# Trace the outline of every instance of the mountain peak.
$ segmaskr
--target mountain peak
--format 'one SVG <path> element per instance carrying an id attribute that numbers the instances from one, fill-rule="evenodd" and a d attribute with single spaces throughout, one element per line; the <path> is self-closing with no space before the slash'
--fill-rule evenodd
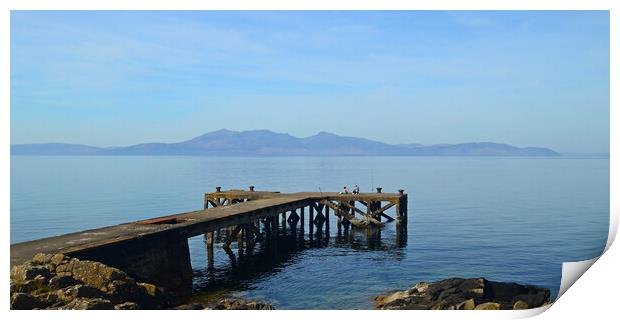
<path id="1" fill-rule="evenodd" d="M 338 137 L 338 135 L 330 132 L 325 131 L 322 131 L 318 132 L 315 136 L 332 137 Z"/>

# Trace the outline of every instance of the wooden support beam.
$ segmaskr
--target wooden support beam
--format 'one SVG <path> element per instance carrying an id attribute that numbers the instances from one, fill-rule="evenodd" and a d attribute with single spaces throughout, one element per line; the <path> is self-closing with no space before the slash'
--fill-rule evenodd
<path id="1" fill-rule="evenodd" d="M 264 238 L 260 232 L 260 228 L 259 227 L 255 227 L 251 229 L 253 230 L 252 231 L 258 241 L 262 241 Z M 260 225 L 259 223 L 258 226 Z"/>
<path id="2" fill-rule="evenodd" d="M 300 209 L 300 229 L 303 230 L 304 230 L 305 214 L 305 209 L 306 208 L 302 207 Z"/>
<path id="3" fill-rule="evenodd" d="M 278 218 L 277 214 L 276 214 L 271 217 L 271 221 L 272 225 L 271 224 L 272 234 L 271 232 L 272 238 L 276 238 L 279 232 L 278 222 Z"/>
<path id="4" fill-rule="evenodd" d="M 212 232 L 208 232 L 205 236 L 204 234 L 207 251 L 208 269 L 213 269 L 214 267 L 214 244 L 213 246 L 214 238 L 214 233 Z"/>
<path id="5" fill-rule="evenodd" d="M 341 234 L 342 230 L 342 217 L 336 214 L 337 220 L 337 231 L 339 235 Z"/>
<path id="6" fill-rule="evenodd" d="M 329 207 L 325 207 L 325 232 L 327 237 L 329 237 L 329 223 L 330 225 L 329 218 L 330 213 L 329 211 Z"/>
<path id="7" fill-rule="evenodd" d="M 300 219 L 298 213 L 297 215 L 296 210 L 293 210 L 289 216 L 289 217 L 287 220 L 287 221 L 291 226 L 291 228 L 295 229 L 299 220 Z"/>
<path id="8" fill-rule="evenodd" d="M 342 204 L 350 209 L 354 212 L 356 212 L 364 216 L 366 216 L 366 212 L 365 214 L 363 211 L 347 202 L 342 202 Z"/>
<path id="9" fill-rule="evenodd" d="M 243 241 L 245 230 L 245 225 L 241 225 L 241 229 L 237 234 L 237 242 L 242 243 Z"/>
<path id="10" fill-rule="evenodd" d="M 239 232 L 242 230 L 242 225 L 237 225 L 233 230 L 232 232 L 227 238 L 224 244 L 223 245 L 224 248 L 230 248 L 230 245 Z"/>
<path id="11" fill-rule="evenodd" d="M 364 219 L 376 225 L 377 226 L 383 226 L 383 224 L 379 221 L 377 219 L 373 218 L 372 214 L 367 214 L 362 211 L 349 203 L 345 202 L 342 202 L 342 204 L 365 217 L 364 218 Z M 370 207 L 371 206 L 367 207 L 370 208 Z"/>
<path id="12" fill-rule="evenodd" d="M 315 204 L 313 203 L 309 208 L 309 233 L 311 237 L 313 236 L 314 228 L 314 212 Z"/>
<path id="13" fill-rule="evenodd" d="M 394 221 L 395 219 L 382 212 L 381 211 L 380 216 L 387 218 L 385 219 L 388 219 L 388 222 Z"/>
<path id="14" fill-rule="evenodd" d="M 382 213 L 397 204 L 393 203 L 389 203 L 378 210 L 373 212 L 373 215 L 383 214 Z M 397 213 L 398 211 L 398 206 L 397 208 Z"/>
<path id="15" fill-rule="evenodd" d="M 316 228 L 321 228 L 325 221 L 325 217 L 322 212 L 318 212 L 314 220 L 314 224 L 318 227 Z"/>
<path id="16" fill-rule="evenodd" d="M 333 209 L 337 214 L 342 216 L 357 227 L 365 227 L 366 225 L 365 223 L 357 219 L 347 211 L 343 210 L 336 205 L 332 203 L 328 200 L 322 200 L 321 203 Z"/>
<path id="17" fill-rule="evenodd" d="M 286 220 L 286 210 L 283 210 L 281 216 L 281 223 L 283 230 L 286 230 L 287 221 Z"/>

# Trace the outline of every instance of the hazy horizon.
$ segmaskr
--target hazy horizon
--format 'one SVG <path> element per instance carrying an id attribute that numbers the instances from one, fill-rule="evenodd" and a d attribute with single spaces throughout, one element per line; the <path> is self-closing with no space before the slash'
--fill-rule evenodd
<path id="1" fill-rule="evenodd" d="M 240 131 L 262 128 L 303 138 L 324 131 L 344 136 L 360 137 L 391 144 L 418 143 L 426 145 L 488 141 L 520 146 L 540 146 L 563 152 L 609 153 L 609 13 L 605 11 L 401 11 L 250 12 L 84 11 L 11 11 L 11 144 L 58 142 L 102 146 L 124 146 L 148 142 L 177 142 L 223 128 Z"/>
<path id="2" fill-rule="evenodd" d="M 287 134 L 296 138 L 309 138 L 322 133 L 332 134 L 340 136 L 344 136 L 333 132 L 325 131 L 320 131 L 308 136 L 297 136 L 284 132 L 279 132 L 263 128 L 244 130 L 232 130 L 225 128 L 221 128 L 213 131 L 207 132 L 191 137 L 187 137 L 178 141 L 165 142 L 168 143 L 175 143 L 190 140 L 205 134 L 223 131 L 240 132 L 245 132 L 268 131 L 278 134 Z M 454 145 L 468 143 L 491 143 L 504 144 L 504 142 L 498 141 L 468 141 L 448 142 L 433 144 L 426 144 L 414 141 L 401 144 L 418 144 L 422 146 L 445 145 Z M 86 143 L 78 143 L 76 144 L 104 148 L 126 147 L 131 145 L 98 145 Z M 24 143 L 24 145 L 31 144 L 73 144 L 73 143 L 61 141 L 49 141 L 43 142 Z M 539 147 L 546 148 L 546 146 L 536 145 L 529 145 L 527 146 L 515 146 L 518 147 Z M 352 137 L 357 138 L 370 140 L 385 143 L 384 141 L 370 139 L 366 137 Z M 162 141 L 143 141 L 136 144 L 151 143 L 158 143 Z M 562 152 L 575 153 L 580 153 L 568 150 Z M 599 154 L 596 152 L 592 152 L 591 154 Z M 23 145 L 21 144 L 10 144 L 13 145 Z M 393 145 L 400 145 L 398 144 L 390 144 Z M 350 135 L 345 137 L 351 137 Z"/>

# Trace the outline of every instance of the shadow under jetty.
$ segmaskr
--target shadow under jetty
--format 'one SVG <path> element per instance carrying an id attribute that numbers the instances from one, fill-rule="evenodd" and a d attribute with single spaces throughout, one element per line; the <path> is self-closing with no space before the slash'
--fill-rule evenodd
<path id="1" fill-rule="evenodd" d="M 254 241 L 245 241 L 245 237 L 237 235 L 236 241 L 227 242 L 226 237 L 233 234 L 231 230 L 216 230 L 211 237 L 205 236 L 201 250 L 207 250 L 206 263 L 202 262 L 203 267 L 193 269 L 193 287 L 190 302 L 207 304 L 228 295 L 232 292 L 250 290 L 254 281 L 273 276 L 299 261 L 305 253 L 312 250 L 319 251 L 337 248 L 342 252 L 353 250 L 394 252 L 393 259 L 397 260 L 402 259 L 400 252 L 406 245 L 406 228 L 401 228 L 382 237 L 386 232 L 379 227 L 373 227 L 361 229 L 348 225 L 342 227 L 340 231 L 330 234 L 330 227 L 325 223 L 317 223 L 312 233 L 308 233 L 306 228 L 298 224 L 299 220 L 288 217 L 286 224 L 274 229 L 271 219 L 265 219 L 255 226 Z"/>

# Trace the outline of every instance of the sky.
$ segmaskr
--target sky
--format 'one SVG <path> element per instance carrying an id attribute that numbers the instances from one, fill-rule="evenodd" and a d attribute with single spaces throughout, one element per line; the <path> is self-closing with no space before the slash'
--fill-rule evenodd
<path id="1" fill-rule="evenodd" d="M 11 144 L 59 142 L 106 146 L 121 146 L 147 142 L 177 142 L 219 129 L 242 130 L 265 129 L 305 137 L 324 131 L 394 143 L 433 144 L 490 141 L 522 146 L 540 146 L 567 152 L 609 152 L 609 12 L 601 11 L 271 11 L 11 11 Z"/>

